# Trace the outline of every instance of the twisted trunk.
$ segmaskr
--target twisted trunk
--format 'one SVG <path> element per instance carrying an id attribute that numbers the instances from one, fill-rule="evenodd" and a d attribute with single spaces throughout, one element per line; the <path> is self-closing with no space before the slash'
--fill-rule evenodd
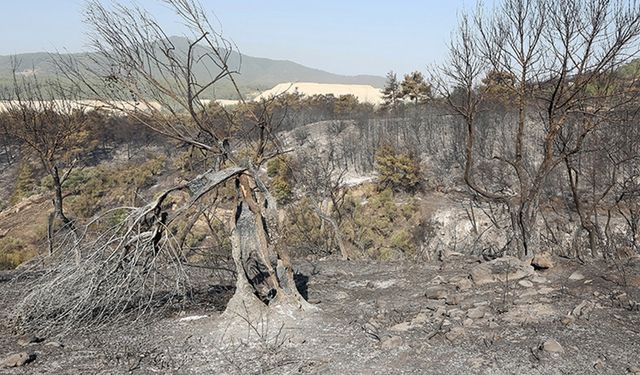
<path id="1" fill-rule="evenodd" d="M 237 202 L 234 215 L 232 219 L 232 254 L 237 271 L 236 290 L 234 295 L 228 304 L 225 314 L 239 315 L 260 312 L 267 306 L 274 306 L 287 310 L 308 310 L 314 308 L 304 300 L 298 291 L 294 278 L 293 268 L 287 252 L 277 246 L 275 237 L 271 231 L 275 225 L 269 212 L 276 209 L 270 205 L 270 198 L 264 195 L 269 193 L 256 186 L 261 184 L 254 177 L 247 174 L 243 174 L 235 179 L 238 193 Z"/>

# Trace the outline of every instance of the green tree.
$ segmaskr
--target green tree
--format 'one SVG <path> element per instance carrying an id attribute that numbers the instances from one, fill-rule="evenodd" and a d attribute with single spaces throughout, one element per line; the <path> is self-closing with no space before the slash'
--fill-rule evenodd
<path id="1" fill-rule="evenodd" d="M 334 112 L 337 117 L 342 118 L 352 116 L 357 110 L 359 105 L 358 98 L 352 94 L 347 94 L 345 95 L 340 95 L 335 102 Z"/>
<path id="2" fill-rule="evenodd" d="M 432 89 L 431 85 L 427 83 L 422 73 L 418 71 L 415 71 L 405 76 L 401 84 L 401 92 L 402 98 L 408 98 L 416 104 L 423 103 L 432 97 Z"/>
<path id="3" fill-rule="evenodd" d="M 391 71 L 386 75 L 387 80 L 384 87 L 382 91 L 384 101 L 383 108 L 391 111 L 395 109 L 398 105 L 403 96 L 402 91 L 395 72 Z"/>
<path id="4" fill-rule="evenodd" d="M 384 145 L 378 151 L 375 158 L 376 162 L 376 169 L 379 175 L 379 184 L 382 189 L 390 188 L 397 190 L 413 191 L 418 188 L 421 180 L 420 162 L 416 156 L 408 153 L 401 153 L 389 145 Z"/>

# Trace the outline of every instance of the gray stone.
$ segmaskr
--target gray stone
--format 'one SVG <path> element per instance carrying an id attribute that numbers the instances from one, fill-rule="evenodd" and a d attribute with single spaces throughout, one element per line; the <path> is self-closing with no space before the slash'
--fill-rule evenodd
<path id="1" fill-rule="evenodd" d="M 529 264 L 511 256 L 505 256 L 507 257 L 498 258 L 488 262 L 477 265 L 471 270 L 470 275 L 473 281 L 477 285 L 482 285 L 497 282 L 503 282 L 519 280 L 534 274 L 534 268 Z"/>
<path id="2" fill-rule="evenodd" d="M 411 324 L 414 325 L 421 325 L 425 324 L 428 320 L 428 316 L 427 313 L 423 312 L 419 312 L 411 321 Z"/>
<path id="3" fill-rule="evenodd" d="M 401 346 L 402 344 L 402 338 L 398 336 L 391 336 L 384 339 L 383 340 L 381 344 L 381 348 L 384 350 L 388 350 L 397 348 Z"/>
<path id="4" fill-rule="evenodd" d="M 631 366 L 627 368 L 627 370 L 628 372 L 634 375 L 640 375 L 640 366 Z"/>
<path id="5" fill-rule="evenodd" d="M 443 300 L 427 300 L 424 306 L 427 309 L 433 311 L 435 311 L 443 307 L 445 303 L 445 301 Z"/>
<path id="6" fill-rule="evenodd" d="M 451 329 L 451 330 L 445 334 L 445 338 L 450 341 L 452 342 L 459 338 L 463 336 L 465 332 L 463 327 L 457 326 L 452 328 Z"/>
<path id="7" fill-rule="evenodd" d="M 391 331 L 400 332 L 405 332 L 410 330 L 411 326 L 411 322 L 403 322 L 395 325 L 390 328 Z"/>
<path id="8" fill-rule="evenodd" d="M 445 299 L 447 305 L 457 305 L 459 304 L 461 299 L 459 295 L 455 294 L 448 294 Z"/>
<path id="9" fill-rule="evenodd" d="M 479 319 L 483 318 L 486 314 L 488 310 L 488 308 L 484 306 L 480 306 L 469 310 L 467 313 L 467 317 L 473 319 Z"/>
<path id="10" fill-rule="evenodd" d="M 548 281 L 545 277 L 537 275 L 536 275 L 531 278 L 531 279 L 534 283 L 543 284 L 548 282 Z"/>
<path id="11" fill-rule="evenodd" d="M 37 355 L 33 353 L 23 352 L 20 353 L 14 354 L 7 357 L 0 362 L 0 368 L 20 367 L 35 360 Z"/>
<path id="12" fill-rule="evenodd" d="M 542 350 L 549 353 L 564 353 L 564 349 L 563 348 L 556 340 L 552 339 L 547 339 L 542 345 Z"/>
<path id="13" fill-rule="evenodd" d="M 569 280 L 577 281 L 582 280 L 586 277 L 581 273 L 582 272 L 576 271 L 569 276 Z"/>
<path id="14" fill-rule="evenodd" d="M 441 286 L 431 286 L 433 287 L 429 287 L 426 289 L 425 296 L 429 299 L 435 299 L 437 300 L 442 299 L 446 299 L 448 294 L 448 292 L 446 288 Z"/>
<path id="15" fill-rule="evenodd" d="M 456 287 L 457 290 L 464 291 L 469 289 L 472 288 L 473 284 L 471 280 L 467 277 L 460 276 L 456 276 L 451 279 L 450 282 L 452 284 Z"/>
<path id="16" fill-rule="evenodd" d="M 531 281 L 525 280 L 521 280 L 517 283 L 521 286 L 526 288 L 530 288 L 533 287 L 533 283 Z"/>
<path id="17" fill-rule="evenodd" d="M 589 313 L 593 308 L 593 303 L 589 301 L 584 300 L 572 310 L 571 315 L 577 318 L 578 317 L 589 314 Z"/>

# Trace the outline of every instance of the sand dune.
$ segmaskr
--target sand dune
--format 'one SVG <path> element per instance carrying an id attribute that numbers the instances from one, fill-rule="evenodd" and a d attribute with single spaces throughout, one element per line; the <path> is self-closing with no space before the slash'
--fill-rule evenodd
<path id="1" fill-rule="evenodd" d="M 352 94 L 357 97 L 360 102 L 370 103 L 376 105 L 381 104 L 383 100 L 381 91 L 373 86 L 367 85 L 343 84 L 327 84 L 307 82 L 285 82 L 277 85 L 271 89 L 263 92 L 253 100 L 265 99 L 285 92 L 297 92 L 306 96 L 319 95 L 325 95 L 332 94 L 336 96 Z"/>
<path id="2" fill-rule="evenodd" d="M 369 85 L 343 84 L 327 84 L 307 82 L 287 82 L 281 83 L 270 89 L 263 92 L 252 100 L 255 101 L 272 97 L 287 92 L 292 93 L 297 92 L 306 96 L 319 95 L 327 95 L 331 94 L 337 97 L 343 95 L 353 94 L 360 102 L 378 105 L 383 102 L 381 90 Z M 31 103 L 28 105 L 33 108 L 47 108 L 60 111 L 103 109 L 116 111 L 112 108 L 119 108 L 125 110 L 132 110 L 136 108 L 140 110 L 149 110 L 148 105 L 152 106 L 156 110 L 160 108 L 160 104 L 155 102 L 148 103 L 120 102 L 111 102 L 108 104 L 103 102 L 92 100 L 81 100 L 77 101 L 47 101 Z M 10 109 L 19 107 L 20 103 L 13 101 L 0 101 L 0 112 L 4 112 Z M 238 100 L 217 99 L 216 102 L 224 106 L 230 106 L 238 104 Z M 212 100 L 202 100 L 203 104 L 207 105 Z"/>

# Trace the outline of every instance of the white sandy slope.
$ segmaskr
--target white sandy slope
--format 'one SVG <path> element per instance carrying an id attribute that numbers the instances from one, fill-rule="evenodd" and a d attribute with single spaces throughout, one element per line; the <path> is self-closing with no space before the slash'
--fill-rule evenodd
<path id="1" fill-rule="evenodd" d="M 370 103 L 377 106 L 383 102 L 382 94 L 381 90 L 369 85 L 343 84 L 328 84 L 308 82 L 287 82 L 279 84 L 272 88 L 261 93 L 252 100 L 257 101 L 270 98 L 277 95 L 287 92 L 292 93 L 297 92 L 306 96 L 321 95 L 327 95 L 331 94 L 337 97 L 352 94 L 362 103 Z M 130 102 L 113 102 L 107 103 L 91 100 L 79 100 L 77 101 L 57 101 L 51 102 L 47 101 L 32 103 L 33 108 L 44 107 L 58 111 L 85 110 L 89 110 L 101 108 L 106 109 L 115 107 L 125 110 L 132 110 L 135 108 L 139 110 L 149 110 L 148 106 L 152 106 L 155 110 L 160 109 L 160 104 L 155 102 L 145 104 Z M 0 112 L 4 112 L 12 109 L 17 109 L 21 104 L 14 101 L 0 101 Z M 216 101 L 223 106 L 230 106 L 238 104 L 238 100 L 217 99 Z M 211 100 L 205 100 L 201 100 L 206 106 Z"/>
<path id="2" fill-rule="evenodd" d="M 271 89 L 263 92 L 254 99 L 254 101 L 264 99 L 287 92 L 292 93 L 297 92 L 306 96 L 319 95 L 325 95 L 332 94 L 337 97 L 341 95 L 346 95 L 351 94 L 358 98 L 360 102 L 377 105 L 381 104 L 383 100 L 381 90 L 369 85 L 341 84 L 329 84 L 306 82 L 286 82 L 277 85 Z"/>

